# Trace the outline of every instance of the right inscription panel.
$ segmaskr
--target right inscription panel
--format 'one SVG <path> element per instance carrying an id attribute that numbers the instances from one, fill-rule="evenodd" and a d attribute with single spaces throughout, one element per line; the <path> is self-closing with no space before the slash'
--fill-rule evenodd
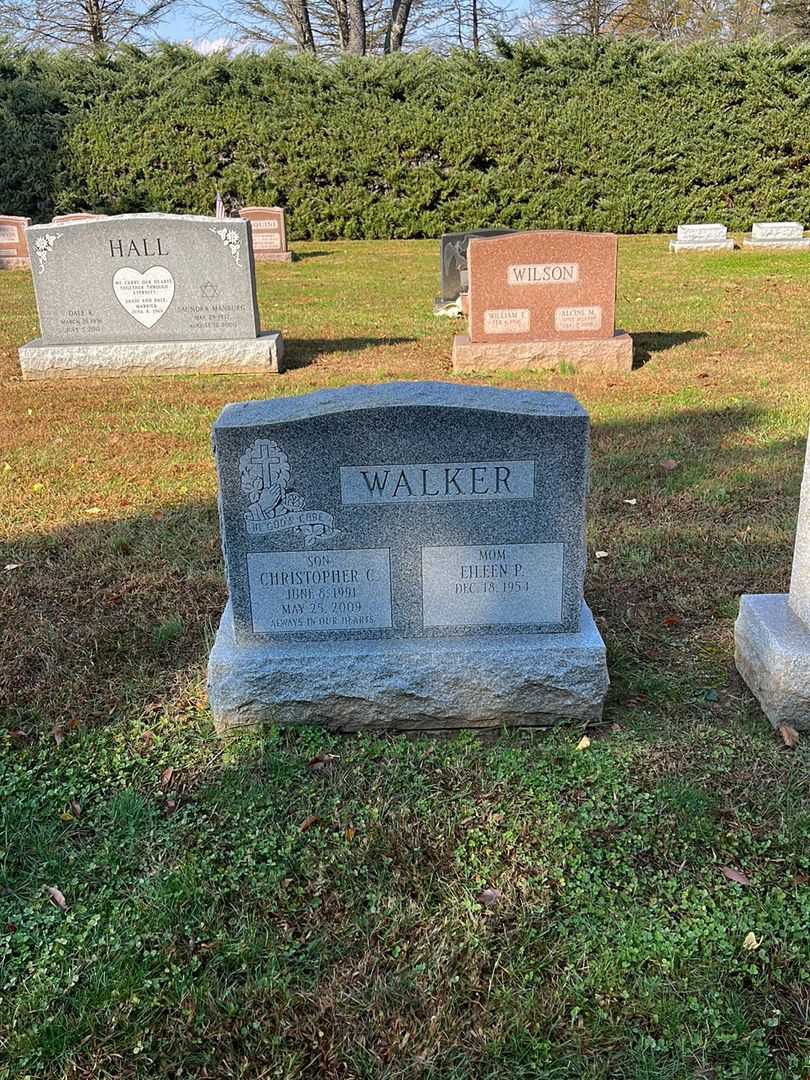
<path id="1" fill-rule="evenodd" d="M 560 622 L 562 614 L 564 544 L 559 543 L 517 544 L 422 547 L 422 597 L 423 623 L 425 627 L 524 625 Z"/>

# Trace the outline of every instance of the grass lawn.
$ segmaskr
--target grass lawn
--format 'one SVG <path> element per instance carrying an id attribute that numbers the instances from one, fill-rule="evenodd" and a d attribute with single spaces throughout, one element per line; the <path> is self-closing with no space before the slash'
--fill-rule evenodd
<path id="1" fill-rule="evenodd" d="M 579 751 L 580 731 L 428 740 L 273 731 L 223 744 L 214 734 L 204 695 L 205 660 L 225 598 L 209 432 L 223 403 L 353 383 L 416 378 L 449 379 L 453 322 L 430 315 L 439 272 L 435 242 L 300 243 L 297 263 L 258 267 L 263 326 L 284 331 L 292 370 L 281 377 L 168 377 L 127 381 L 21 382 L 15 347 L 38 333 L 29 274 L 0 273 L 0 972 L 0 1077 L 425 1078 L 432 1080 L 804 1080 L 810 1073 L 810 832 L 807 738 L 790 751 L 773 733 L 733 669 L 733 625 L 739 593 L 787 590 L 810 402 L 807 321 L 810 255 L 788 253 L 669 256 L 665 237 L 622 240 L 617 323 L 636 337 L 637 370 L 607 379 L 521 374 L 487 383 L 573 391 L 591 413 L 593 424 L 587 596 L 607 642 L 612 682 L 605 723 Z M 747 885 L 728 880 L 722 867 L 742 872 Z"/>

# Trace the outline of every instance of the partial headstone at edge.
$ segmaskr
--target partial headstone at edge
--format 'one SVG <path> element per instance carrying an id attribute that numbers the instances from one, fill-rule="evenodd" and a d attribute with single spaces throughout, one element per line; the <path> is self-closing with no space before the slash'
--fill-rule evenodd
<path id="1" fill-rule="evenodd" d="M 743 247 L 755 249 L 772 248 L 786 250 L 807 250 L 810 246 L 810 238 L 804 239 L 804 225 L 800 222 L 759 222 L 753 224 L 751 237 L 743 240 Z"/>
<path id="2" fill-rule="evenodd" d="M 259 723 L 320 724 L 340 730 L 441 730 L 598 721 L 609 682 L 604 645 L 583 598 L 589 420 L 572 395 L 433 383 L 396 383 L 319 391 L 299 397 L 228 405 L 214 425 L 213 442 L 219 482 L 219 510 L 229 598 L 209 661 L 209 701 L 219 731 Z"/>
<path id="3" fill-rule="evenodd" d="M 789 594 L 741 595 L 738 619 L 735 624 L 735 658 L 737 669 L 758 700 L 774 728 L 786 724 L 798 730 L 810 730 L 810 443 L 806 453 Z"/>
<path id="4" fill-rule="evenodd" d="M 32 221 L 27 217 L 8 215 L 0 215 L 0 270 L 26 269 L 31 265 L 26 240 L 26 230 Z"/>
<path id="5" fill-rule="evenodd" d="M 30 227 L 26 230 L 42 336 L 19 348 L 23 378 L 67 378 L 207 372 L 215 373 L 246 372 L 276 373 L 282 370 L 283 342 L 279 333 L 260 333 L 248 221 L 180 215 L 136 214 Z"/>

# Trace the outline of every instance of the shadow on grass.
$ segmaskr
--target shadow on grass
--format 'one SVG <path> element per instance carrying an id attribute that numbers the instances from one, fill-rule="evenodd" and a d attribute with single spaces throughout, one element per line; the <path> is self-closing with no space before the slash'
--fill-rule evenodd
<path id="1" fill-rule="evenodd" d="M 703 331 L 682 331 L 675 332 L 633 333 L 633 371 L 643 367 L 652 357 L 654 353 L 662 352 L 689 342 L 708 337 L 707 333 Z"/>
<path id="2" fill-rule="evenodd" d="M 316 361 L 319 357 L 337 352 L 349 352 L 414 343 L 417 339 L 413 337 L 390 337 L 384 338 L 359 337 L 353 338 L 298 340 L 285 341 L 285 362 L 288 369 L 295 369 L 305 367 Z"/>
<path id="3" fill-rule="evenodd" d="M 302 261 L 317 258 L 330 257 L 336 253 L 334 251 L 326 250 L 317 250 L 304 252 L 299 250 L 291 249 L 293 257 L 293 262 Z"/>
<path id="4" fill-rule="evenodd" d="M 590 539 L 611 552 L 611 559 L 590 560 L 586 596 L 606 632 L 613 654 L 632 672 L 646 666 L 646 679 L 665 675 L 671 654 L 663 649 L 659 659 L 641 646 L 648 627 L 660 636 L 706 632 L 741 592 L 782 591 L 789 572 L 803 454 L 803 440 L 789 432 L 756 434 L 765 413 L 756 405 L 733 409 L 681 410 L 675 404 L 651 418 L 594 425 L 588 522 Z M 30 532 L 0 547 L 0 607 L 6 617 L 0 640 L 0 723 L 47 732 L 54 723 L 101 723 L 176 700 L 183 686 L 200 686 L 211 640 L 227 598 L 214 500 L 172 506 L 161 513 L 95 521 L 46 532 Z M 664 626 L 663 618 L 675 614 L 680 621 L 674 631 Z M 684 673 L 696 660 L 689 649 L 683 651 Z M 659 467 L 665 457 L 678 462 L 671 473 Z M 634 692 L 628 684 L 618 696 Z"/>

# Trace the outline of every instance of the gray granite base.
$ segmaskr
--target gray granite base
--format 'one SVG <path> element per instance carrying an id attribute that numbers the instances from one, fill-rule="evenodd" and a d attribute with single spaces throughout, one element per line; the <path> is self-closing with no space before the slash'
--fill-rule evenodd
<path id="1" fill-rule="evenodd" d="M 735 249 L 735 242 L 732 238 L 724 241 L 700 243 L 685 242 L 674 240 L 669 242 L 669 251 L 675 253 L 694 252 L 730 251 Z"/>
<path id="2" fill-rule="evenodd" d="M 787 594 L 741 595 L 739 613 L 735 626 L 735 660 L 738 671 L 758 700 L 774 728 L 786 723 L 798 730 L 810 730 L 810 629 L 790 608 Z"/>
<path id="3" fill-rule="evenodd" d="M 753 249 L 805 250 L 810 249 L 810 238 L 805 239 L 789 240 L 757 240 L 749 239 L 743 240 L 743 247 Z"/>
<path id="4" fill-rule="evenodd" d="M 242 646 L 235 644 L 230 604 L 226 607 L 208 663 L 208 697 L 218 732 L 270 722 L 282 725 L 321 725 L 337 731 L 444 731 L 458 729 L 491 729 L 503 726 L 541 727 L 564 723 L 592 723 L 600 720 L 609 683 L 605 646 L 588 607 L 583 603 L 579 633 L 498 635 L 493 637 L 341 641 Z"/>
<path id="5" fill-rule="evenodd" d="M 501 370 L 536 370 L 557 371 L 568 367 L 578 374 L 618 374 L 631 372 L 633 362 L 632 335 L 617 329 L 612 338 L 558 341 L 537 341 L 471 342 L 468 335 L 456 335 L 453 343 L 452 360 L 454 373 L 471 373 Z"/>
<path id="6" fill-rule="evenodd" d="M 199 373 L 227 374 L 232 373 L 259 373 L 276 374 L 283 371 L 284 342 L 280 332 L 264 332 L 256 338 L 232 340 L 163 342 L 126 342 L 66 345 L 44 344 L 38 339 L 19 347 L 19 358 L 24 380 L 59 378 L 63 379 Z"/>

